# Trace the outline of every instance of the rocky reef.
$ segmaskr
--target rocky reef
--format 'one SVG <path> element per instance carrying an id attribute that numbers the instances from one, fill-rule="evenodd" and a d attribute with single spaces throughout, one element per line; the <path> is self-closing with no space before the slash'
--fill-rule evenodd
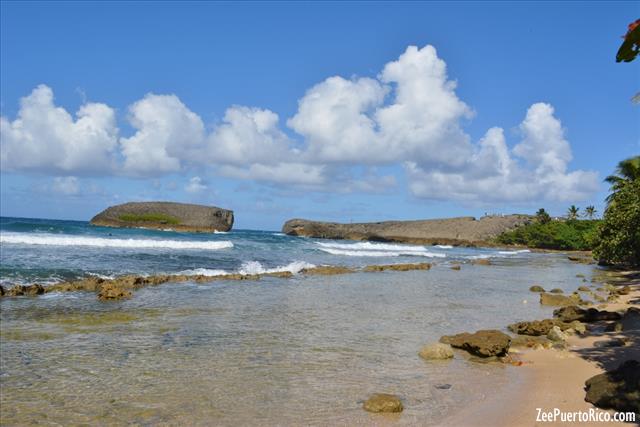
<path id="1" fill-rule="evenodd" d="M 110 207 L 93 217 L 89 223 L 99 226 L 135 228 L 171 229 L 177 231 L 200 232 L 228 231 L 232 228 L 234 220 L 233 211 L 211 206 L 170 202 L 132 202 Z"/>
<path id="2" fill-rule="evenodd" d="M 313 221 L 302 219 L 293 219 L 288 221 L 283 225 L 282 232 L 289 235 L 318 238 L 397 242 L 423 244 L 476 245 L 485 244 L 500 234 L 524 224 L 531 222 L 531 217 L 526 215 L 509 215 L 505 216 L 486 216 L 479 219 L 472 217 L 406 221 L 390 221 L 370 223 L 353 223 L 349 224 Z"/>

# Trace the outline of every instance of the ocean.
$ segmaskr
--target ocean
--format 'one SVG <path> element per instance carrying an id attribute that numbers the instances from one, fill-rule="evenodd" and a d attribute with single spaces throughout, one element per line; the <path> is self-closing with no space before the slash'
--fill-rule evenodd
<path id="1" fill-rule="evenodd" d="M 446 334 L 490 328 L 503 329 L 511 322 L 549 317 L 552 308 L 539 306 L 537 295 L 527 290 L 534 283 L 571 292 L 582 282 L 578 274 L 590 280 L 598 271 L 592 266 L 568 262 L 566 255 L 514 250 L 323 240 L 287 236 L 277 231 L 234 230 L 228 233 L 194 234 L 152 230 L 93 227 L 86 222 L 0 217 L 0 284 L 54 283 L 88 276 L 111 277 L 122 275 L 255 273 L 292 271 L 292 278 L 263 277 L 259 280 L 172 283 L 136 290 L 131 300 L 101 303 L 92 293 L 49 293 L 41 297 L 0 298 L 0 402 L 3 425 L 50 424 L 237 425 L 345 425 L 377 423 L 380 419 L 361 410 L 362 401 L 372 392 L 389 392 L 402 396 L 406 411 L 385 423 L 435 425 L 473 401 L 490 398 L 493 390 L 511 388 L 519 379 L 518 366 L 476 363 L 460 353 L 451 362 L 429 363 L 418 358 L 419 347 Z M 362 267 L 369 264 L 431 262 L 432 270 L 400 272 L 362 272 L 332 276 L 311 276 L 300 274 L 301 269 L 324 265 Z M 472 265 L 473 259 L 491 259 L 491 266 Z M 463 265 L 459 271 L 450 269 L 452 262 Z"/>

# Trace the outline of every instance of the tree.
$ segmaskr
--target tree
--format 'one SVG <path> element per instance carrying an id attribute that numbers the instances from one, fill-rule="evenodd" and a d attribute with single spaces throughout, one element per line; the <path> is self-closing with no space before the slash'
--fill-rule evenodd
<path id="1" fill-rule="evenodd" d="M 618 191 L 619 191 L 627 184 L 640 179 L 640 156 L 636 156 L 619 162 L 614 175 L 609 176 L 604 180 L 611 185 L 611 193 L 606 199 L 609 205 L 610 204 Z"/>
<path id="2" fill-rule="evenodd" d="M 574 220 L 578 218 L 579 212 L 579 208 L 574 205 L 571 205 L 567 212 L 567 218 L 570 220 Z"/>
<path id="3" fill-rule="evenodd" d="M 540 208 L 536 213 L 536 219 L 538 223 L 544 224 L 548 223 L 552 220 L 551 219 L 550 215 L 546 212 L 544 208 Z"/>
<path id="4" fill-rule="evenodd" d="M 589 219 L 593 219 L 595 216 L 597 212 L 596 208 L 592 205 L 585 207 L 585 211 L 584 216 L 585 217 Z"/>
<path id="5" fill-rule="evenodd" d="M 617 53 L 616 58 L 616 62 L 632 62 L 640 52 L 640 18 L 629 25 L 627 33 L 623 36 L 624 40 Z"/>

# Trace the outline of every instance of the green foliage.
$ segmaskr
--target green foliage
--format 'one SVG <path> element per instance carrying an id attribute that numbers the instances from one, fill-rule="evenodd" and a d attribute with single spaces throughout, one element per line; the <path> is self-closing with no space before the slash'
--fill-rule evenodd
<path id="1" fill-rule="evenodd" d="M 616 62 L 630 62 L 634 60 L 640 52 L 640 19 L 628 25 L 630 29 L 624 37 L 624 41 L 617 52 L 616 58 Z"/>
<path id="2" fill-rule="evenodd" d="M 585 207 L 585 210 L 584 217 L 589 219 L 593 219 L 597 213 L 597 212 L 596 208 L 592 205 Z"/>
<path id="3" fill-rule="evenodd" d="M 151 223 L 170 224 L 175 225 L 180 223 L 180 220 L 177 218 L 169 215 L 157 213 L 136 214 L 132 214 L 123 214 L 119 216 L 119 220 L 126 222 L 146 222 Z"/>
<path id="4" fill-rule="evenodd" d="M 602 264 L 616 264 L 636 266 L 640 265 L 640 176 L 633 179 L 627 179 L 622 185 L 620 180 L 612 182 L 612 188 L 613 192 L 608 199 L 609 203 L 605 211 L 602 224 L 599 228 L 594 247 L 594 255 Z"/>
<path id="5" fill-rule="evenodd" d="M 602 221 L 596 220 L 568 220 L 562 221 L 536 222 L 519 227 L 514 230 L 503 233 L 496 238 L 498 243 L 513 245 L 522 245 L 535 248 L 569 250 L 587 250 L 591 249 L 595 239 L 597 225 Z"/>
<path id="6" fill-rule="evenodd" d="M 546 212 L 544 208 L 540 208 L 536 213 L 536 221 L 542 224 L 550 223 L 551 219 L 550 215 Z"/>
<path id="7" fill-rule="evenodd" d="M 571 205 L 567 212 L 567 218 L 570 220 L 574 220 L 578 218 L 579 212 L 579 208 L 574 205 Z"/>

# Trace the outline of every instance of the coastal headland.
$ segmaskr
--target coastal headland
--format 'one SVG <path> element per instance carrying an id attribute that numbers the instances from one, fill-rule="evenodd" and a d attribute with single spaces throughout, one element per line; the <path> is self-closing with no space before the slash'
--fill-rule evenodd
<path id="1" fill-rule="evenodd" d="M 131 202 L 109 207 L 92 218 L 90 224 L 98 226 L 133 228 L 144 228 L 193 232 L 211 232 L 220 231 L 225 232 L 231 230 L 234 220 L 233 211 L 211 206 L 170 202 Z"/>
<path id="2" fill-rule="evenodd" d="M 289 235 L 317 238 L 356 240 L 410 243 L 417 244 L 431 244 L 473 246 L 489 245 L 491 240 L 504 232 L 532 222 L 532 216 L 516 214 L 500 216 L 486 216 L 479 219 L 472 217 L 402 221 L 389 221 L 366 223 L 341 223 L 314 221 L 302 219 L 291 219 L 283 225 L 282 232 Z"/>

